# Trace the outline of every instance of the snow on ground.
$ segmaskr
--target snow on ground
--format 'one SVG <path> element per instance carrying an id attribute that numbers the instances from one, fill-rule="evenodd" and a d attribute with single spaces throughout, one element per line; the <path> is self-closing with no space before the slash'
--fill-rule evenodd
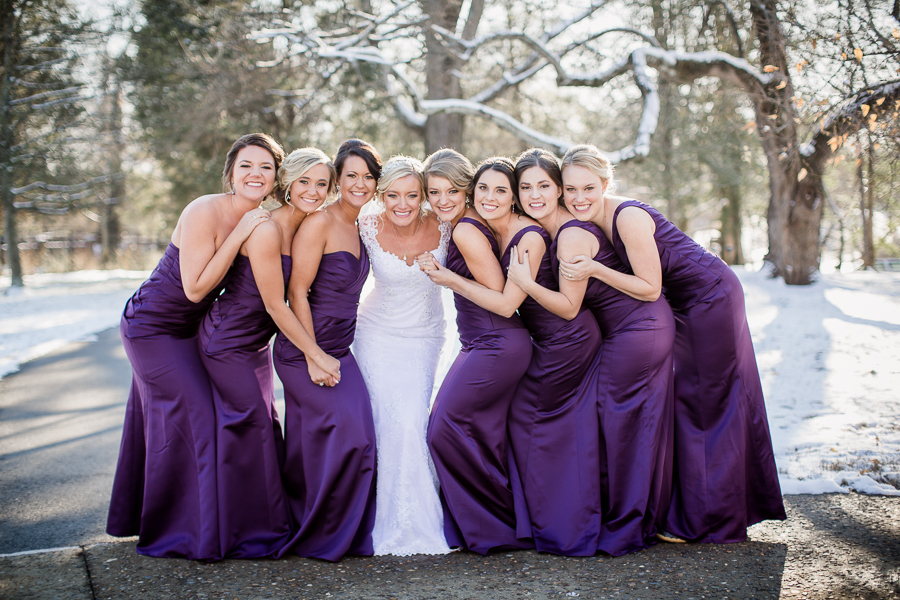
<path id="1" fill-rule="evenodd" d="M 784 493 L 862 492 L 900 495 L 900 444 L 900 274 L 868 272 L 827 274 L 811 287 L 791 287 L 760 272 L 737 270 L 745 289 L 747 311 L 765 393 L 775 453 Z M 86 271 L 71 273 L 27 276 L 24 291 L 0 296 L 0 377 L 15 371 L 18 365 L 73 341 L 85 339 L 105 329 L 117 326 L 124 303 L 148 273 L 131 271 Z M 448 335 L 455 335 L 453 314 L 448 314 Z M 9 279 L 0 277 L 0 294 L 9 287 Z M 449 367 L 450 343 L 440 372 Z M 444 304 L 452 313 L 452 301 Z"/>

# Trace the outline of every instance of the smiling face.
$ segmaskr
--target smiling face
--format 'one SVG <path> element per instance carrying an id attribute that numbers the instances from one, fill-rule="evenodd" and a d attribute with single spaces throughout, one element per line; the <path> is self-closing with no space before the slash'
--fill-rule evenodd
<path id="1" fill-rule="evenodd" d="M 519 200 L 526 213 L 537 221 L 549 216 L 557 210 L 558 202 L 561 192 L 560 188 L 554 183 L 546 171 L 539 167 L 535 166 L 524 171 L 519 178 Z"/>
<path id="2" fill-rule="evenodd" d="M 243 147 L 238 153 L 232 172 L 233 189 L 235 194 L 250 201 L 258 203 L 265 199 L 272 191 L 275 183 L 276 169 L 275 161 L 271 153 L 267 150 L 258 146 L 251 146 Z"/>
<path id="3" fill-rule="evenodd" d="M 346 202 L 356 208 L 360 208 L 373 198 L 376 187 L 376 179 L 369 170 L 365 160 L 355 155 L 350 155 L 343 164 L 341 173 L 338 180 L 341 192 L 341 201 Z"/>
<path id="4" fill-rule="evenodd" d="M 397 179 L 383 194 L 382 199 L 384 203 L 386 216 L 395 226 L 402 227 L 414 224 L 419 215 L 422 196 L 420 181 L 415 175 L 410 175 Z"/>
<path id="5" fill-rule="evenodd" d="M 313 212 L 323 204 L 327 197 L 331 174 L 329 168 L 323 164 L 316 164 L 310 168 L 291 184 L 289 191 L 289 200 L 291 205 L 302 212 L 309 213 Z"/>
<path id="6" fill-rule="evenodd" d="M 451 222 L 462 215 L 465 210 L 466 195 L 465 190 L 458 189 L 448 179 L 438 176 L 429 176 L 427 180 L 427 193 L 428 201 L 435 213 L 442 222 Z"/>
<path id="7" fill-rule="evenodd" d="M 508 216 L 512 210 L 513 200 L 513 191 L 512 184 L 505 174 L 493 169 L 487 169 L 481 175 L 475 185 L 474 192 L 474 207 L 481 217 L 488 221 Z"/>
<path id="8" fill-rule="evenodd" d="M 606 182 L 585 167 L 570 165 L 563 168 L 563 180 L 564 188 L 563 192 L 565 203 L 571 214 L 581 221 L 598 221 L 602 218 L 604 205 L 603 196 L 606 186 Z"/>

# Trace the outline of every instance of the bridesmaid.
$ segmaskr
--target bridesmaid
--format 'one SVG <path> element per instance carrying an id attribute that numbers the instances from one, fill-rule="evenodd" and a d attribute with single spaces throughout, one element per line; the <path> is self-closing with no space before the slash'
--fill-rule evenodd
<path id="1" fill-rule="evenodd" d="M 669 504 L 671 486 L 672 352 L 675 330 L 671 309 L 663 298 L 634 299 L 598 281 L 576 281 L 561 279 L 558 292 L 533 280 L 529 270 L 518 264 L 515 252 L 508 276 L 551 312 L 567 318 L 575 317 L 583 304 L 592 310 L 602 333 L 602 350 L 585 383 L 585 393 L 592 394 L 599 414 L 600 436 L 599 482 L 601 491 L 602 523 L 597 549 L 615 556 L 643 549 L 652 544 Z M 586 253 L 612 270 L 622 273 L 627 271 L 600 230 L 591 224 L 578 222 L 562 205 L 548 211 L 539 192 L 541 186 L 553 181 L 555 157 L 533 150 L 524 154 L 519 187 L 525 205 L 555 237 L 550 255 L 554 270 L 577 254 Z M 571 208 L 571 198 L 566 190 L 566 205 Z M 532 161 L 539 162 L 541 168 L 529 167 Z M 568 191 L 572 185 L 564 179 Z M 523 252 L 530 259 L 530 250 Z"/>
<path id="2" fill-rule="evenodd" d="M 313 147 L 293 151 L 283 162 L 278 172 L 277 188 L 285 204 L 272 211 L 270 220 L 258 227 L 241 247 L 224 293 L 213 304 L 200 326 L 201 358 L 211 379 L 217 426 L 217 467 L 220 545 L 222 558 L 245 558 L 273 556 L 289 541 L 291 534 L 290 512 L 281 479 L 280 463 L 283 458 L 283 442 L 280 424 L 274 406 L 274 388 L 269 341 L 279 329 L 297 346 L 309 349 L 309 355 L 318 357 L 324 370 L 330 361 L 336 374 L 339 362 L 317 348 L 285 302 L 286 283 L 291 270 L 290 248 L 294 235 L 304 218 L 321 206 L 334 185 L 334 168 L 326 155 Z"/>
<path id="3" fill-rule="evenodd" d="M 605 195 L 612 180 L 612 164 L 595 147 L 584 145 L 571 148 L 562 161 L 567 201 L 576 219 L 596 223 L 612 243 L 619 258 L 634 272 L 616 272 L 582 255 L 562 267 L 561 274 L 574 280 L 593 277 L 638 299 L 656 296 L 662 288 L 676 315 L 675 372 L 675 411 L 674 490 L 666 527 L 668 540 L 726 543 L 745 541 L 747 527 L 766 519 L 786 519 L 779 485 L 759 375 L 746 317 L 743 292 L 738 278 L 724 262 L 697 244 L 654 209 L 635 200 Z"/>
<path id="4" fill-rule="evenodd" d="M 284 156 L 281 147 L 269 136 L 257 133 L 243 136 L 235 142 L 227 154 L 223 177 L 223 193 L 203 196 L 190 203 L 182 213 L 159 265 L 126 304 L 120 328 L 123 344 L 133 368 L 133 380 L 126 410 L 125 425 L 109 510 L 107 532 L 114 536 L 139 535 L 137 552 L 151 556 L 213 560 L 222 558 L 218 529 L 216 466 L 216 424 L 209 378 L 201 362 L 197 339 L 198 325 L 225 284 L 225 277 L 241 246 L 257 225 L 269 220 L 269 212 L 257 207 L 273 190 L 276 172 Z"/>
<path id="5" fill-rule="evenodd" d="M 310 215 L 294 237 L 291 253 L 293 259 L 288 294 L 291 309 L 317 346 L 340 361 L 339 368 L 329 372 L 307 357 L 283 331 L 277 336 L 274 348 L 275 368 L 285 387 L 285 432 L 286 454 L 283 477 L 297 531 L 280 555 L 292 549 L 301 556 L 337 561 L 347 554 L 373 555 L 372 531 L 375 515 L 376 440 L 369 395 L 350 346 L 354 337 L 359 296 L 369 271 L 369 261 L 356 224 L 360 209 L 373 198 L 382 163 L 374 147 L 360 140 L 352 139 L 342 143 L 334 161 L 340 192 L 339 200 Z"/>
<path id="6" fill-rule="evenodd" d="M 528 367 L 531 355 L 530 335 L 512 308 L 503 318 L 482 308 L 455 293 L 458 327 L 462 349 L 447 374 L 435 400 L 428 428 L 427 439 L 439 480 L 444 508 L 444 529 L 448 544 L 485 554 L 492 550 L 532 547 L 530 543 L 517 540 L 516 509 L 511 485 L 507 428 L 507 415 L 516 385 Z M 482 163 L 473 178 L 471 163 L 456 151 L 444 149 L 430 156 L 425 162 L 426 194 L 440 220 L 453 224 L 446 269 L 439 266 L 430 254 L 419 256 L 419 264 L 433 279 L 447 269 L 496 291 L 503 290 L 505 280 L 497 258 L 499 251 L 497 241 L 485 222 L 484 215 L 508 211 L 515 190 L 513 168 L 507 159 L 489 159 Z M 474 196 L 477 212 L 466 205 L 466 185 Z M 529 243 L 542 244 L 539 234 L 529 233 Z"/>
<path id="7" fill-rule="evenodd" d="M 531 362 L 524 376 L 519 382 L 510 408 L 508 430 L 521 485 L 512 487 L 518 505 L 527 505 L 527 517 L 517 520 L 518 538 L 533 540 L 537 550 L 572 556 L 590 556 L 596 553 L 600 536 L 599 431 L 595 390 L 581 393 L 582 384 L 600 349 L 600 331 L 591 312 L 579 308 L 567 320 L 546 310 L 514 283 L 508 281 L 502 292 L 495 292 L 437 266 L 437 270 L 429 272 L 435 282 L 448 287 L 485 309 L 503 315 L 510 315 L 517 309 L 533 339 Z M 530 265 L 529 279 L 536 278 L 545 287 L 556 289 L 556 280 L 550 262 L 551 239 L 547 232 L 521 212 L 542 216 L 555 234 L 558 200 L 562 193 L 562 184 L 556 159 L 544 151 L 532 150 L 519 157 L 515 174 L 525 173 L 525 179 L 510 180 L 511 192 L 502 199 L 499 209 L 485 215 L 488 225 L 500 238 L 505 250 L 500 262 L 502 268 L 509 269 L 511 254 L 517 249 L 543 258 Z M 476 210 L 480 206 L 476 186 Z M 507 176 L 514 177 L 511 167 Z"/>

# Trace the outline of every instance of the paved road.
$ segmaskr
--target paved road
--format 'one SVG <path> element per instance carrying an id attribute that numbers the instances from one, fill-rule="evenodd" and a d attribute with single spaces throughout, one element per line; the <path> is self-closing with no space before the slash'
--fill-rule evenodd
<path id="1" fill-rule="evenodd" d="M 842 494 L 786 497 L 789 520 L 753 526 L 748 542 L 731 545 L 659 545 L 640 553 L 621 557 L 562 558 L 529 552 L 503 553 L 485 558 L 464 551 L 441 557 L 410 557 L 348 558 L 336 564 L 293 557 L 284 560 L 226 561 L 210 565 L 181 560 L 152 559 L 136 555 L 133 542 L 114 541 L 103 534 L 109 493 L 118 447 L 131 371 L 115 329 L 100 334 L 98 342 L 77 344 L 23 366 L 21 372 L 0 381 L 0 554 L 66 546 L 81 546 L 72 550 L 0 558 L 0 600 L 35 598 L 254 598 L 557 598 L 561 597 L 690 599 L 739 598 L 900 598 L 900 498 Z"/>

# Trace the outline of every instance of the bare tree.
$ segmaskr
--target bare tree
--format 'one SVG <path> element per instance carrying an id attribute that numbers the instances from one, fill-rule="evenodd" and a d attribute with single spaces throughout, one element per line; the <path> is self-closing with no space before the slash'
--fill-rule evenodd
<path id="1" fill-rule="evenodd" d="M 582 22 L 594 24 L 591 18 L 605 5 L 605 0 L 593 0 L 587 8 L 556 23 L 538 37 L 521 29 L 499 30 L 475 36 L 479 21 L 472 15 L 459 27 L 459 7 L 453 3 L 438 3 L 446 12 L 438 14 L 429 2 L 392 4 L 381 15 L 358 14 L 349 25 L 323 32 L 302 19 L 278 22 L 275 27 L 255 33 L 254 38 L 283 38 L 289 42 L 283 58 L 301 56 L 320 65 L 323 88 L 337 70 L 366 62 L 383 66 L 385 91 L 395 99 L 396 112 L 406 125 L 421 130 L 429 149 L 455 141 L 454 125 L 428 126 L 439 115 L 467 115 L 491 122 L 527 143 L 564 153 L 574 140 L 534 129 L 496 105 L 496 100 L 548 68 L 555 73 L 557 87 L 601 87 L 627 75 L 642 94 L 643 108 L 632 143 L 608 153 L 614 163 L 640 159 L 649 153 L 660 115 L 659 79 L 688 84 L 713 76 L 744 91 L 755 113 L 755 126 L 768 164 L 770 195 L 768 212 L 769 258 L 774 273 L 790 284 L 808 284 L 813 280 L 819 264 L 819 230 L 825 196 L 820 177 L 835 148 L 834 139 L 843 140 L 868 122 L 856 117 L 864 104 L 875 118 L 893 118 L 900 85 L 887 80 L 846 94 L 819 123 L 805 141 L 800 140 L 797 99 L 788 52 L 790 46 L 776 0 L 749 0 L 748 10 L 752 19 L 757 67 L 746 59 L 732 8 L 723 0 L 710 4 L 710 10 L 722 10 L 737 43 L 735 53 L 718 51 L 686 52 L 663 48 L 653 34 L 622 27 L 602 29 L 579 27 Z M 499 47 L 505 50 L 513 43 L 528 50 L 493 82 L 464 96 L 455 81 L 465 76 L 462 72 L 479 52 Z M 594 70 L 576 70 L 568 65 L 581 53 L 598 52 L 590 45 L 610 34 L 631 36 L 634 41 L 623 55 Z M 425 78 L 408 68 L 420 56 L 427 57 Z M 432 73 L 433 65 L 440 65 L 440 73 Z M 434 63 L 432 53 L 442 58 Z"/>

